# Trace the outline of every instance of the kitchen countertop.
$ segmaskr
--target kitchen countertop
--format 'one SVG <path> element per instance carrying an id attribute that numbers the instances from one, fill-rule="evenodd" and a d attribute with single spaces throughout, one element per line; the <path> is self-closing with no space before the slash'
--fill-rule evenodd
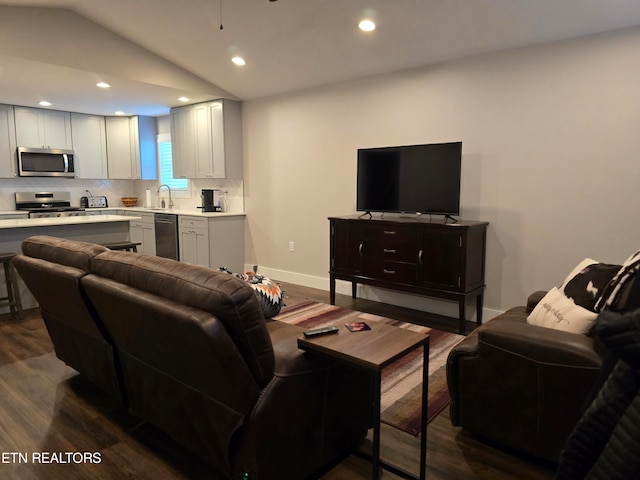
<path id="1" fill-rule="evenodd" d="M 6 211 L 0 211 L 0 215 L 12 215 L 21 216 L 28 215 L 28 212 L 26 211 L 12 210 L 8 210 Z"/>
<path id="2" fill-rule="evenodd" d="M 88 211 L 113 210 L 132 211 L 146 213 L 163 213 L 179 215 L 210 217 L 239 216 L 245 216 L 245 213 L 223 212 L 203 212 L 199 209 L 195 210 L 189 209 L 169 209 L 137 207 L 121 207 L 96 208 L 86 209 Z"/>
<path id="3" fill-rule="evenodd" d="M 115 210 L 131 212 L 152 213 L 164 213 L 180 215 L 194 216 L 198 216 L 210 218 L 214 217 L 235 216 L 245 216 L 245 213 L 223 212 L 203 212 L 199 210 L 175 209 L 163 209 L 139 207 L 121 207 L 93 208 L 86 208 L 86 212 L 92 212 L 111 211 Z M 0 211 L 0 215 L 10 215 L 23 216 L 28 213 L 26 211 L 8 210 L 6 211 Z"/>
<path id="4" fill-rule="evenodd" d="M 53 226 L 66 225 L 83 225 L 99 223 L 128 222 L 137 219 L 141 219 L 141 217 L 126 216 L 120 215 L 86 215 L 84 216 L 52 217 L 42 218 L 34 218 L 0 219 L 0 229 L 8 229 Z"/>

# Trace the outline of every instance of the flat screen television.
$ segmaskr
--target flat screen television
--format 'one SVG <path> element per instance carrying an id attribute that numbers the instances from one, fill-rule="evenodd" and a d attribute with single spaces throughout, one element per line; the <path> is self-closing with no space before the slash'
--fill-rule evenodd
<path id="1" fill-rule="evenodd" d="M 449 216 L 460 214 L 460 187 L 462 142 L 358 149 L 357 166 L 357 210 L 367 212 L 388 212 L 434 214 Z"/>

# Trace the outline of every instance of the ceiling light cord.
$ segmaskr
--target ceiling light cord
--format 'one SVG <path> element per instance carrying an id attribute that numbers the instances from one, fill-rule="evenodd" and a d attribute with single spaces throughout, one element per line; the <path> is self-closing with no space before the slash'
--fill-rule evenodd
<path id="1" fill-rule="evenodd" d="M 222 30 L 223 30 L 224 26 L 223 28 L 222 13 L 222 0 L 219 0 L 219 8 L 220 24 L 219 29 Z"/>

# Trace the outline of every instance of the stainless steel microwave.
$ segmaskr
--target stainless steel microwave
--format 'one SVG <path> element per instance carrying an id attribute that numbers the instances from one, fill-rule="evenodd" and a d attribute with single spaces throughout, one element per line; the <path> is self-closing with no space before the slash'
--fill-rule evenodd
<path id="1" fill-rule="evenodd" d="M 18 157 L 18 170 L 19 176 L 44 177 L 75 177 L 74 153 L 72 150 L 52 149 L 46 149 L 22 147 L 18 147 L 17 153 Z"/>

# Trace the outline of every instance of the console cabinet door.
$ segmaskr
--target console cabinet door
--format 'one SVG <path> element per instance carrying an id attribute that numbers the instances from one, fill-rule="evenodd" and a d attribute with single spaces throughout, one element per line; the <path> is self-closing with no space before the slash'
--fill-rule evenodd
<path id="1" fill-rule="evenodd" d="M 450 231 L 437 231 L 431 228 L 427 228 L 420 231 L 420 235 L 418 255 L 418 281 L 421 286 L 453 291 L 462 291 L 462 253 L 463 237 L 462 233 L 456 230 Z"/>
<path id="2" fill-rule="evenodd" d="M 354 222 L 335 220 L 331 220 L 330 230 L 331 240 L 330 238 L 331 253 L 330 251 L 331 271 L 338 273 L 352 273 L 356 274 L 361 273 L 365 251 L 365 240 L 364 227 Z"/>

